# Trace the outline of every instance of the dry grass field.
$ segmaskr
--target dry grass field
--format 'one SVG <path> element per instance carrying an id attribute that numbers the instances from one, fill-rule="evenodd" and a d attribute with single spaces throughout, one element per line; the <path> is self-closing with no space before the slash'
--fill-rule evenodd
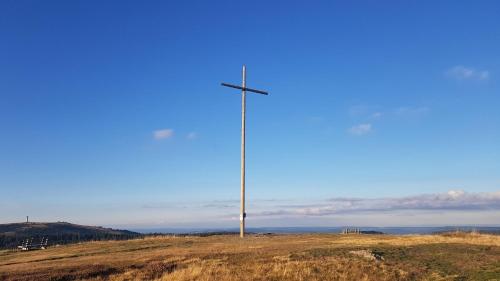
<path id="1" fill-rule="evenodd" d="M 0 280 L 174 280 L 215 280 L 219 281 L 234 280 L 500 280 L 500 236 L 472 234 L 442 235 L 413 235 L 407 236 L 371 235 L 305 234 L 301 235 L 252 235 L 244 239 L 231 235 L 223 235 L 204 237 L 155 237 L 126 241 L 92 242 L 56 247 L 32 252 L 0 251 Z M 376 253 L 378 259 L 369 254 Z"/>

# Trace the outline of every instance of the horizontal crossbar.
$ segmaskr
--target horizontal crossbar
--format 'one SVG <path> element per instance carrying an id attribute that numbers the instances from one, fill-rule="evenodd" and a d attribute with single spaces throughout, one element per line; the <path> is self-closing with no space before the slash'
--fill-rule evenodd
<path id="1" fill-rule="evenodd" d="M 249 88 L 245 87 L 238 86 L 230 84 L 225 83 L 221 83 L 222 87 L 223 86 L 229 87 L 246 91 L 251 92 L 257 93 L 259 94 L 268 95 L 268 92 L 263 91 Z"/>

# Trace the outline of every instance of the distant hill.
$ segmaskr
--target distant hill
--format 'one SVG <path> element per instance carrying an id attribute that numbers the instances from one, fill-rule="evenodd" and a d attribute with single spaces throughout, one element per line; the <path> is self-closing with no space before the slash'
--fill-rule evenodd
<path id="1" fill-rule="evenodd" d="M 20 223 L 0 224 L 0 248 L 14 248 L 21 244 L 24 239 L 31 238 L 38 240 L 44 237 L 48 237 L 49 245 L 75 243 L 83 241 L 104 240 L 122 240 L 140 237 L 143 236 L 138 233 L 126 230 L 120 230 L 95 226 L 88 226 L 73 224 L 65 222 L 44 223 L 36 222 L 31 222 L 27 223 Z"/>

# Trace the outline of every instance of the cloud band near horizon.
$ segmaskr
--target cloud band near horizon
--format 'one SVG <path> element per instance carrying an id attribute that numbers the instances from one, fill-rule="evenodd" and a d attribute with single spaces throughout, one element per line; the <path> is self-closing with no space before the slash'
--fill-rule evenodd
<path id="1" fill-rule="evenodd" d="M 258 213 L 254 213 L 253 216 L 299 216 L 303 217 L 324 216 L 339 214 L 379 213 L 385 212 L 409 210 L 422 211 L 470 211 L 493 210 L 500 210 L 500 191 L 479 193 L 471 193 L 460 190 L 451 190 L 446 193 L 426 194 L 402 197 L 362 198 L 332 198 L 311 204 L 281 205 L 277 209 L 270 211 L 263 211 Z"/>

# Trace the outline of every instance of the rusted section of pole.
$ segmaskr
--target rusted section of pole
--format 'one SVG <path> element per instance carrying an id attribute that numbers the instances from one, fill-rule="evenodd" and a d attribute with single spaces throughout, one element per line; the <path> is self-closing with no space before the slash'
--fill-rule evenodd
<path id="1" fill-rule="evenodd" d="M 245 132 L 246 110 L 246 68 L 243 64 L 242 73 L 242 115 L 241 138 L 241 190 L 240 221 L 240 237 L 244 238 L 245 232 L 245 220 L 246 216 L 245 209 Z"/>

